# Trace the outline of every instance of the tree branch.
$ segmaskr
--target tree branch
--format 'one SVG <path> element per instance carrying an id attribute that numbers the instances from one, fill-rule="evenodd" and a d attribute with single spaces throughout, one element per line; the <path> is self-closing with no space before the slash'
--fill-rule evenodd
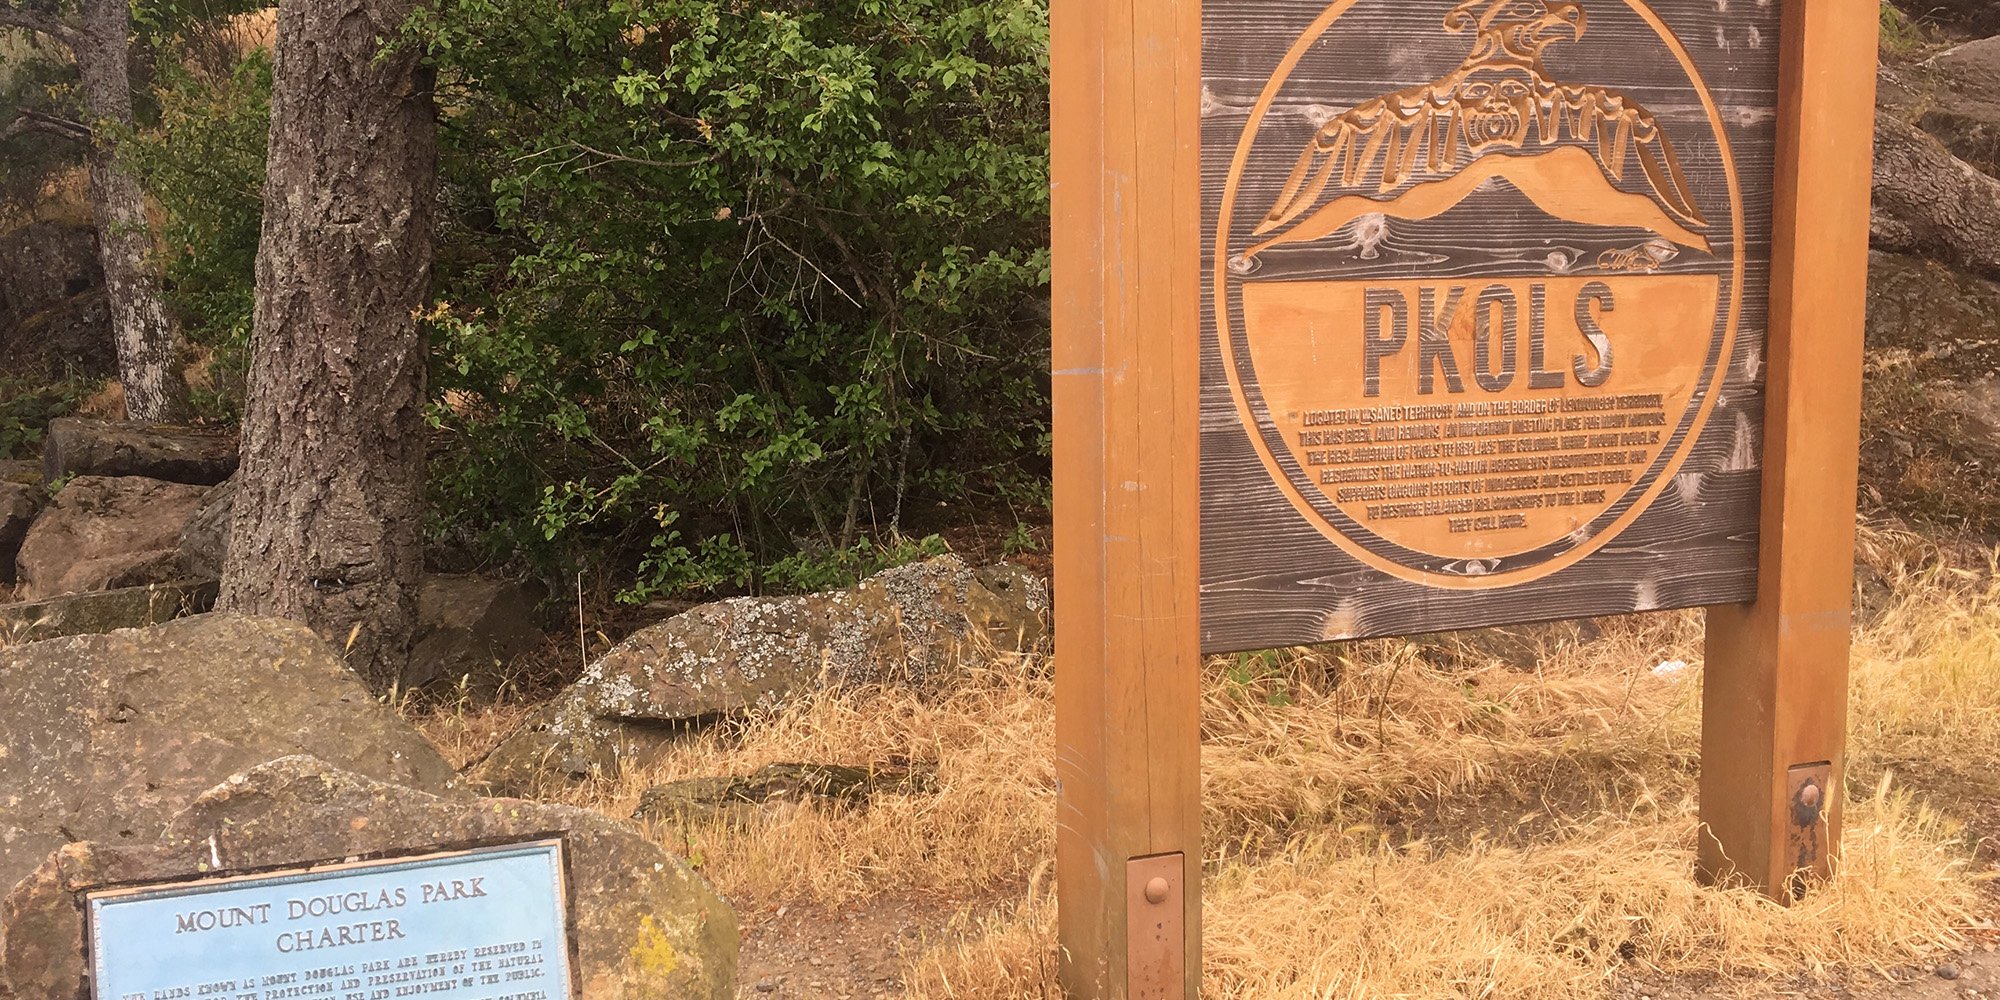
<path id="1" fill-rule="evenodd" d="M 15 120 L 0 130 L 0 142 L 28 132 L 39 132 L 68 139 L 87 145 L 92 141 L 93 131 L 89 126 L 72 120 L 27 109 L 19 109 Z"/>
<path id="2" fill-rule="evenodd" d="M 0 143 L 28 132 L 41 132 L 88 145 L 93 131 L 85 124 L 21 107 L 6 128 L 0 128 Z"/>
<path id="3" fill-rule="evenodd" d="M 12 27 L 42 34 L 55 39 L 74 49 L 78 40 L 77 29 L 54 15 L 27 9 L 10 2 L 0 4 L 0 27 Z"/>

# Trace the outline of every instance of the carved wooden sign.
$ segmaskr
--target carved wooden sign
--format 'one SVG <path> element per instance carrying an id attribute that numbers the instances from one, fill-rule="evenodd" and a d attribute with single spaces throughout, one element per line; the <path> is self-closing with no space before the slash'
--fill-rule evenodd
<path id="1" fill-rule="evenodd" d="M 1747 600 L 1755 594 L 1759 465 L 1778 90 L 1779 9 L 1775 4 L 1622 0 L 1212 0 L 1204 6 L 1202 118 L 1204 239 L 1203 647 L 1218 651 Z"/>
<path id="2" fill-rule="evenodd" d="M 1201 990 L 1201 722 L 1203 654 L 1646 610 L 1706 606 L 1698 874 L 1788 897 L 1831 866 L 1840 830 L 1856 485 L 1878 8 L 1864 0 L 1052 0 L 1057 866 L 1064 988 L 1079 1000 L 1194 998 Z"/>

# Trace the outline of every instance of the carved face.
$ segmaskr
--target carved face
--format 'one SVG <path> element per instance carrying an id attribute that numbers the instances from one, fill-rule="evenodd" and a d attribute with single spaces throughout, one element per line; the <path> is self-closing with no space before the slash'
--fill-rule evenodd
<path id="1" fill-rule="evenodd" d="M 1456 90 L 1461 112 L 1466 118 L 1467 132 L 1475 152 L 1491 145 L 1510 145 L 1518 147 L 1525 141 L 1528 124 L 1531 118 L 1529 105 L 1534 93 L 1534 78 L 1525 69 L 1510 68 L 1482 70 L 1471 74 Z"/>

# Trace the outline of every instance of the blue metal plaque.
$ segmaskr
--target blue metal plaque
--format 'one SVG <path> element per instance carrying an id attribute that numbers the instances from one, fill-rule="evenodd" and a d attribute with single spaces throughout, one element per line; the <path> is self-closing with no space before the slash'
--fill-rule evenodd
<path id="1" fill-rule="evenodd" d="M 567 1000 L 572 996 L 561 842 L 552 840 L 504 847 L 136 889 L 114 890 L 88 894 L 94 1000 L 465 1000 Z"/>

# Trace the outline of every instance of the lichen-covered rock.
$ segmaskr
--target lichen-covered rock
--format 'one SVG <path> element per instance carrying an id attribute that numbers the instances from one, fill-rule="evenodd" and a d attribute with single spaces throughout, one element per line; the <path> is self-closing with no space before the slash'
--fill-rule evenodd
<path id="1" fill-rule="evenodd" d="M 13 644 L 147 627 L 206 612 L 213 607 L 218 589 L 215 580 L 150 585 L 109 591 L 66 595 L 40 601 L 0 604 L 0 642 Z"/>
<path id="2" fill-rule="evenodd" d="M 444 798 L 337 770 L 313 758 L 289 756 L 229 777 L 192 801 L 149 847 L 98 842 L 69 844 L 52 853 L 0 903 L 0 994 L 40 1000 L 85 1000 L 83 935 L 88 931 L 74 894 L 101 886 L 186 879 L 366 856 L 412 853 L 435 846 L 524 841 L 560 835 L 568 842 L 566 879 L 574 904 L 570 909 L 576 980 L 582 1000 L 725 1000 L 733 996 L 739 932 L 733 911 L 677 859 L 628 828 L 587 810 L 515 800 Z"/>
<path id="3" fill-rule="evenodd" d="M 0 649 L 0 887 L 15 882 L 59 845 L 74 840 L 147 844 L 196 796 L 230 774 L 285 755 L 310 754 L 373 777 L 444 793 L 456 787 L 456 775 L 446 761 L 394 712 L 382 705 L 309 629 L 294 623 L 211 614 L 147 629 L 51 640 Z"/>
<path id="4" fill-rule="evenodd" d="M 596 718 L 677 723 L 776 704 L 829 683 L 925 682 L 956 663 L 969 642 L 988 642 L 1008 650 L 1039 637 L 1044 591 L 1009 576 L 1012 595 L 995 594 L 974 570 L 955 557 L 946 556 L 885 571 L 847 590 L 780 598 L 740 598 L 702 606 L 632 635 L 590 666 L 568 695 Z"/>
<path id="5" fill-rule="evenodd" d="M 71 417 L 57 419 L 50 424 L 43 446 L 43 474 L 50 483 L 75 476 L 140 477 L 201 486 L 215 486 L 232 476 L 238 464 L 238 440 L 234 434 L 201 428 Z"/>
<path id="6" fill-rule="evenodd" d="M 971 649 L 1032 650 L 1047 634 L 1048 595 L 1045 583 L 1019 567 L 1001 566 L 976 570 L 952 555 L 887 570 L 847 590 L 791 597 L 733 599 L 699 607 L 637 632 L 605 654 L 549 710 L 511 737 L 475 771 L 475 777 L 503 790 L 531 790 L 540 774 L 614 773 L 621 761 L 656 746 L 668 735 L 661 728 L 781 704 L 832 684 L 925 683 L 956 666 Z"/>
<path id="7" fill-rule="evenodd" d="M 37 600 L 61 595 L 164 583 L 178 579 L 177 551 L 179 535 L 200 504 L 208 488 L 139 477 L 82 477 L 69 482 L 33 523 L 21 545 L 16 562 L 22 599 Z"/>

